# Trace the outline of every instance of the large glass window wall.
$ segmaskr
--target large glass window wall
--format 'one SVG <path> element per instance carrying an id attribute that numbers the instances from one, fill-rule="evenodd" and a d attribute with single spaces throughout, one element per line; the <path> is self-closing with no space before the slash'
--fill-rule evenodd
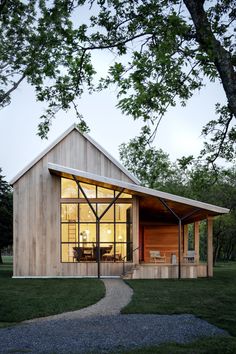
<path id="1" fill-rule="evenodd" d="M 132 232 L 132 196 L 125 193 L 121 194 L 114 204 L 111 205 L 113 199 L 119 192 L 113 190 L 84 183 L 81 183 L 81 187 L 89 200 L 89 204 L 84 195 L 79 189 L 75 181 L 69 179 L 61 178 L 61 262 L 96 262 L 98 258 L 98 239 L 97 235 L 99 226 L 100 244 L 100 262 L 109 262 L 132 261 L 132 249 L 133 245 Z M 98 224 L 93 209 L 99 218 L 109 206 L 109 208 L 99 221 Z"/>

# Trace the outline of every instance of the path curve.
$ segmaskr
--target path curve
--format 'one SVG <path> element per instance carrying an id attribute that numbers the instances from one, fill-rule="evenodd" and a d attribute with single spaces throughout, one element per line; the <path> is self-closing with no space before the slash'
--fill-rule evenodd
<path id="1" fill-rule="evenodd" d="M 204 336 L 225 335 L 227 336 L 227 332 L 217 328 L 203 320 L 199 319 L 192 315 L 120 315 L 120 310 L 130 302 L 133 293 L 132 289 L 120 279 L 103 279 L 106 289 L 106 296 L 96 304 L 80 310 L 42 318 L 26 321 L 14 327 L 0 329 L 0 353 L 4 354 L 28 352 L 34 354 L 64 354 L 71 353 L 76 354 L 81 353 L 108 353 L 112 352 L 121 353 L 128 349 L 141 348 L 152 345 L 157 345 L 168 342 L 187 343 Z"/>
<path id="2" fill-rule="evenodd" d="M 131 300 L 133 294 L 133 290 L 121 279 L 101 279 L 104 283 L 106 290 L 105 297 L 96 303 L 92 305 L 82 309 L 74 311 L 66 312 L 60 314 L 29 320 L 23 322 L 28 323 L 38 321 L 42 321 L 66 319 L 76 319 L 89 317 L 94 316 L 104 316 L 115 315 L 120 314 L 121 309 L 127 305 Z"/>

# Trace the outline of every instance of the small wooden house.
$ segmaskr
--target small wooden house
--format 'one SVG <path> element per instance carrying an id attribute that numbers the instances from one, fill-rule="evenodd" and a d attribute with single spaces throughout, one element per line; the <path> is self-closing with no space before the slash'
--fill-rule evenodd
<path id="1" fill-rule="evenodd" d="M 139 181 L 88 135 L 80 133 L 75 124 L 44 151 L 11 181 L 14 191 L 14 277 L 103 277 L 120 276 L 125 273 L 131 278 L 195 278 L 213 275 L 212 228 L 213 217 L 220 214 L 229 213 L 227 209 L 155 190 L 140 186 Z M 207 219 L 208 231 L 206 236 L 207 250 L 206 264 L 199 261 L 199 220 Z M 188 224 L 194 224 L 194 249 L 188 250 Z"/>

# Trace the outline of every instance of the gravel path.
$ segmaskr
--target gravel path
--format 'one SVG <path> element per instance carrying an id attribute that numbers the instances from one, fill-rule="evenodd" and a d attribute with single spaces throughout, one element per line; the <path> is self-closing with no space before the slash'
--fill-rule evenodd
<path id="1" fill-rule="evenodd" d="M 0 329 L 0 353 L 43 353 L 47 354 L 80 353 L 108 353 L 112 351 L 115 353 L 121 352 L 127 349 L 136 348 L 170 342 L 185 343 L 190 342 L 202 336 L 227 335 L 225 331 L 221 330 L 205 321 L 199 319 L 192 315 L 120 315 L 120 309 L 126 305 L 130 300 L 132 295 L 132 291 L 121 279 L 107 279 L 103 280 L 106 287 L 106 296 L 96 304 L 81 310 L 24 322 L 17 326 L 8 328 Z"/>
<path id="2" fill-rule="evenodd" d="M 226 334 L 224 331 L 217 328 L 204 321 L 197 318 L 192 315 L 174 315 L 170 316 L 162 315 L 114 315 L 112 316 L 92 317 L 70 320 L 54 320 L 50 321 L 30 323 L 0 330 L 0 353 L 23 353 L 21 352 L 53 354 L 54 353 L 108 353 L 112 350 L 117 353 L 126 349 L 160 344 L 166 342 L 186 343 L 194 340 L 201 336 L 209 336 Z"/>
<path id="3" fill-rule="evenodd" d="M 68 319 L 73 319 L 89 317 L 94 316 L 98 316 L 115 315 L 120 314 L 120 310 L 127 305 L 130 301 L 133 294 L 133 290 L 121 279 L 102 279 L 105 285 L 106 291 L 105 297 L 95 304 L 86 308 L 77 311 L 62 313 L 62 314 L 36 319 L 25 321 L 25 323 L 29 323 L 41 321 Z"/>

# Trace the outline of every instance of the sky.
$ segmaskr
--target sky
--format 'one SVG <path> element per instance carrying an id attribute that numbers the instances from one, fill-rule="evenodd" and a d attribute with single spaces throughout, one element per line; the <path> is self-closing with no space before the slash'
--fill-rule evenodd
<path id="1" fill-rule="evenodd" d="M 53 122 L 48 136 L 48 140 L 42 140 L 36 134 L 39 121 L 39 116 L 43 113 L 44 105 L 36 102 L 33 88 L 27 84 L 23 84 L 14 93 L 12 97 L 12 103 L 0 111 L 0 166 L 7 181 L 9 181 L 53 141 L 76 121 L 73 111 L 66 112 L 60 112 L 57 117 Z M 201 135 L 202 126 L 211 119 L 214 119 L 214 104 L 218 101 L 224 100 L 224 92 L 220 85 L 210 83 L 204 88 L 190 99 L 186 107 L 177 106 L 170 109 L 160 124 L 154 143 L 155 148 L 162 148 L 169 156 L 173 162 L 178 158 L 192 154 L 197 157 L 203 145 L 203 139 Z M 118 148 L 121 143 L 126 143 L 132 138 L 138 135 L 143 122 L 135 121 L 130 117 L 125 116 L 115 107 L 117 102 L 114 91 L 108 90 L 99 94 L 85 95 L 79 102 L 79 108 L 90 128 L 90 136 L 94 139 L 108 151 L 114 157 L 119 160 L 119 155 Z"/>

